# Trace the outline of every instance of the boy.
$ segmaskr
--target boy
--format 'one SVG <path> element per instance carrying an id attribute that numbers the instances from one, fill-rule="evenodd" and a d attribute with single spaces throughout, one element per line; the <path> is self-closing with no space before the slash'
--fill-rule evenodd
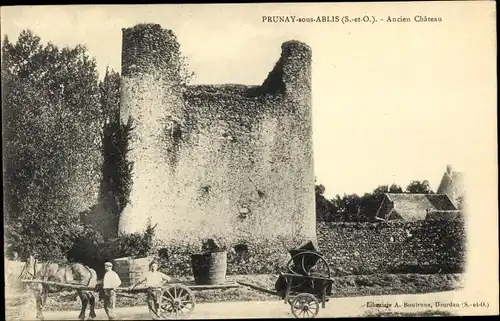
<path id="1" fill-rule="evenodd" d="M 113 265 L 109 261 L 104 264 L 106 272 L 104 276 L 102 285 L 104 297 L 103 296 L 104 304 L 104 308 L 109 320 L 114 320 L 115 318 L 114 312 L 116 299 L 116 290 L 121 284 L 121 280 L 115 271 L 112 270 Z"/>
<path id="2" fill-rule="evenodd" d="M 148 306 L 150 310 L 157 314 L 159 305 L 158 295 L 161 294 L 161 287 L 165 282 L 169 282 L 173 279 L 158 270 L 158 264 L 155 260 L 150 263 L 150 271 L 146 272 L 144 278 L 132 286 L 130 290 L 134 289 L 138 285 L 145 282 L 148 288 L 147 297 Z"/>

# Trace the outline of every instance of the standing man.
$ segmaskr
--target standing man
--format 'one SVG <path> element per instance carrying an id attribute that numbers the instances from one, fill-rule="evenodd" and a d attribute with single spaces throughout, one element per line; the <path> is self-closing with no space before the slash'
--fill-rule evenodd
<path id="1" fill-rule="evenodd" d="M 159 304 L 158 296 L 161 292 L 161 288 L 165 282 L 169 282 L 173 279 L 158 270 L 158 264 L 155 260 L 150 263 L 150 271 L 146 272 L 144 278 L 132 286 L 130 289 L 134 288 L 138 285 L 145 282 L 148 289 L 147 296 L 148 308 L 157 315 Z"/>
<path id="2" fill-rule="evenodd" d="M 114 308 L 115 310 L 116 293 L 116 289 L 121 285 L 121 280 L 115 271 L 112 270 L 113 264 L 107 261 L 104 266 L 106 271 L 104 276 L 102 285 L 104 297 L 104 308 L 109 320 L 115 320 Z"/>

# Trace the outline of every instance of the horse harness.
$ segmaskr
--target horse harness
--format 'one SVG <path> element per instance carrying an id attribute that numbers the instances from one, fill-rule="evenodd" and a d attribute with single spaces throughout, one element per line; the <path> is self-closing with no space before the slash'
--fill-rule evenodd
<path id="1" fill-rule="evenodd" d="M 32 278 L 30 279 L 35 279 L 37 276 L 37 264 L 36 259 L 35 259 L 32 265 L 33 265 L 33 270 L 32 272 L 28 270 L 28 264 L 24 265 L 24 266 L 18 278 L 21 279 L 25 279 L 28 275 Z M 67 283 L 71 283 L 68 279 L 68 270 L 69 266 L 65 264 L 63 266 L 59 266 L 59 268 L 63 268 L 64 270 L 64 278 Z M 89 277 L 87 287 L 88 285 L 89 287 L 93 280 L 93 274 L 91 270 L 88 266 L 84 265 L 83 265 L 89 274 Z M 47 263 L 42 263 L 41 271 L 44 271 L 49 272 L 47 271 L 49 264 L 49 262 L 45 262 Z M 43 280 L 47 282 L 49 275 L 49 273 L 45 273 L 44 277 L 43 275 Z M 57 275 L 57 270 L 56 273 Z"/>

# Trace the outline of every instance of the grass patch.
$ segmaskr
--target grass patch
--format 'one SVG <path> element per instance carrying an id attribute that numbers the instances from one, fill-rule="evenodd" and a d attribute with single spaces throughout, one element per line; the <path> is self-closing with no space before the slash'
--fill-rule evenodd
<path id="1" fill-rule="evenodd" d="M 333 289 L 333 297 L 365 296 L 374 295 L 414 294 L 434 292 L 438 292 L 455 290 L 461 287 L 462 279 L 462 274 L 375 274 L 371 275 L 354 275 L 334 278 Z"/>

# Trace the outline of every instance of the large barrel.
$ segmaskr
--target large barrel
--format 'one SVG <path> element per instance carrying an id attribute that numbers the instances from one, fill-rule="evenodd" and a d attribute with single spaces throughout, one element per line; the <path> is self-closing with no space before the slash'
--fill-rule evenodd
<path id="1" fill-rule="evenodd" d="M 200 285 L 216 285 L 223 284 L 225 280 L 227 268 L 227 252 L 212 252 L 208 253 L 200 253 L 191 255 L 193 275 L 195 280 L 195 284 Z"/>
<path id="2" fill-rule="evenodd" d="M 122 282 L 122 286 L 129 286 L 134 284 L 142 279 L 142 278 L 149 269 L 149 264 L 153 259 L 152 257 L 148 257 L 133 259 L 129 257 L 125 257 L 113 260 L 113 267 L 114 271 L 118 274 Z"/>

